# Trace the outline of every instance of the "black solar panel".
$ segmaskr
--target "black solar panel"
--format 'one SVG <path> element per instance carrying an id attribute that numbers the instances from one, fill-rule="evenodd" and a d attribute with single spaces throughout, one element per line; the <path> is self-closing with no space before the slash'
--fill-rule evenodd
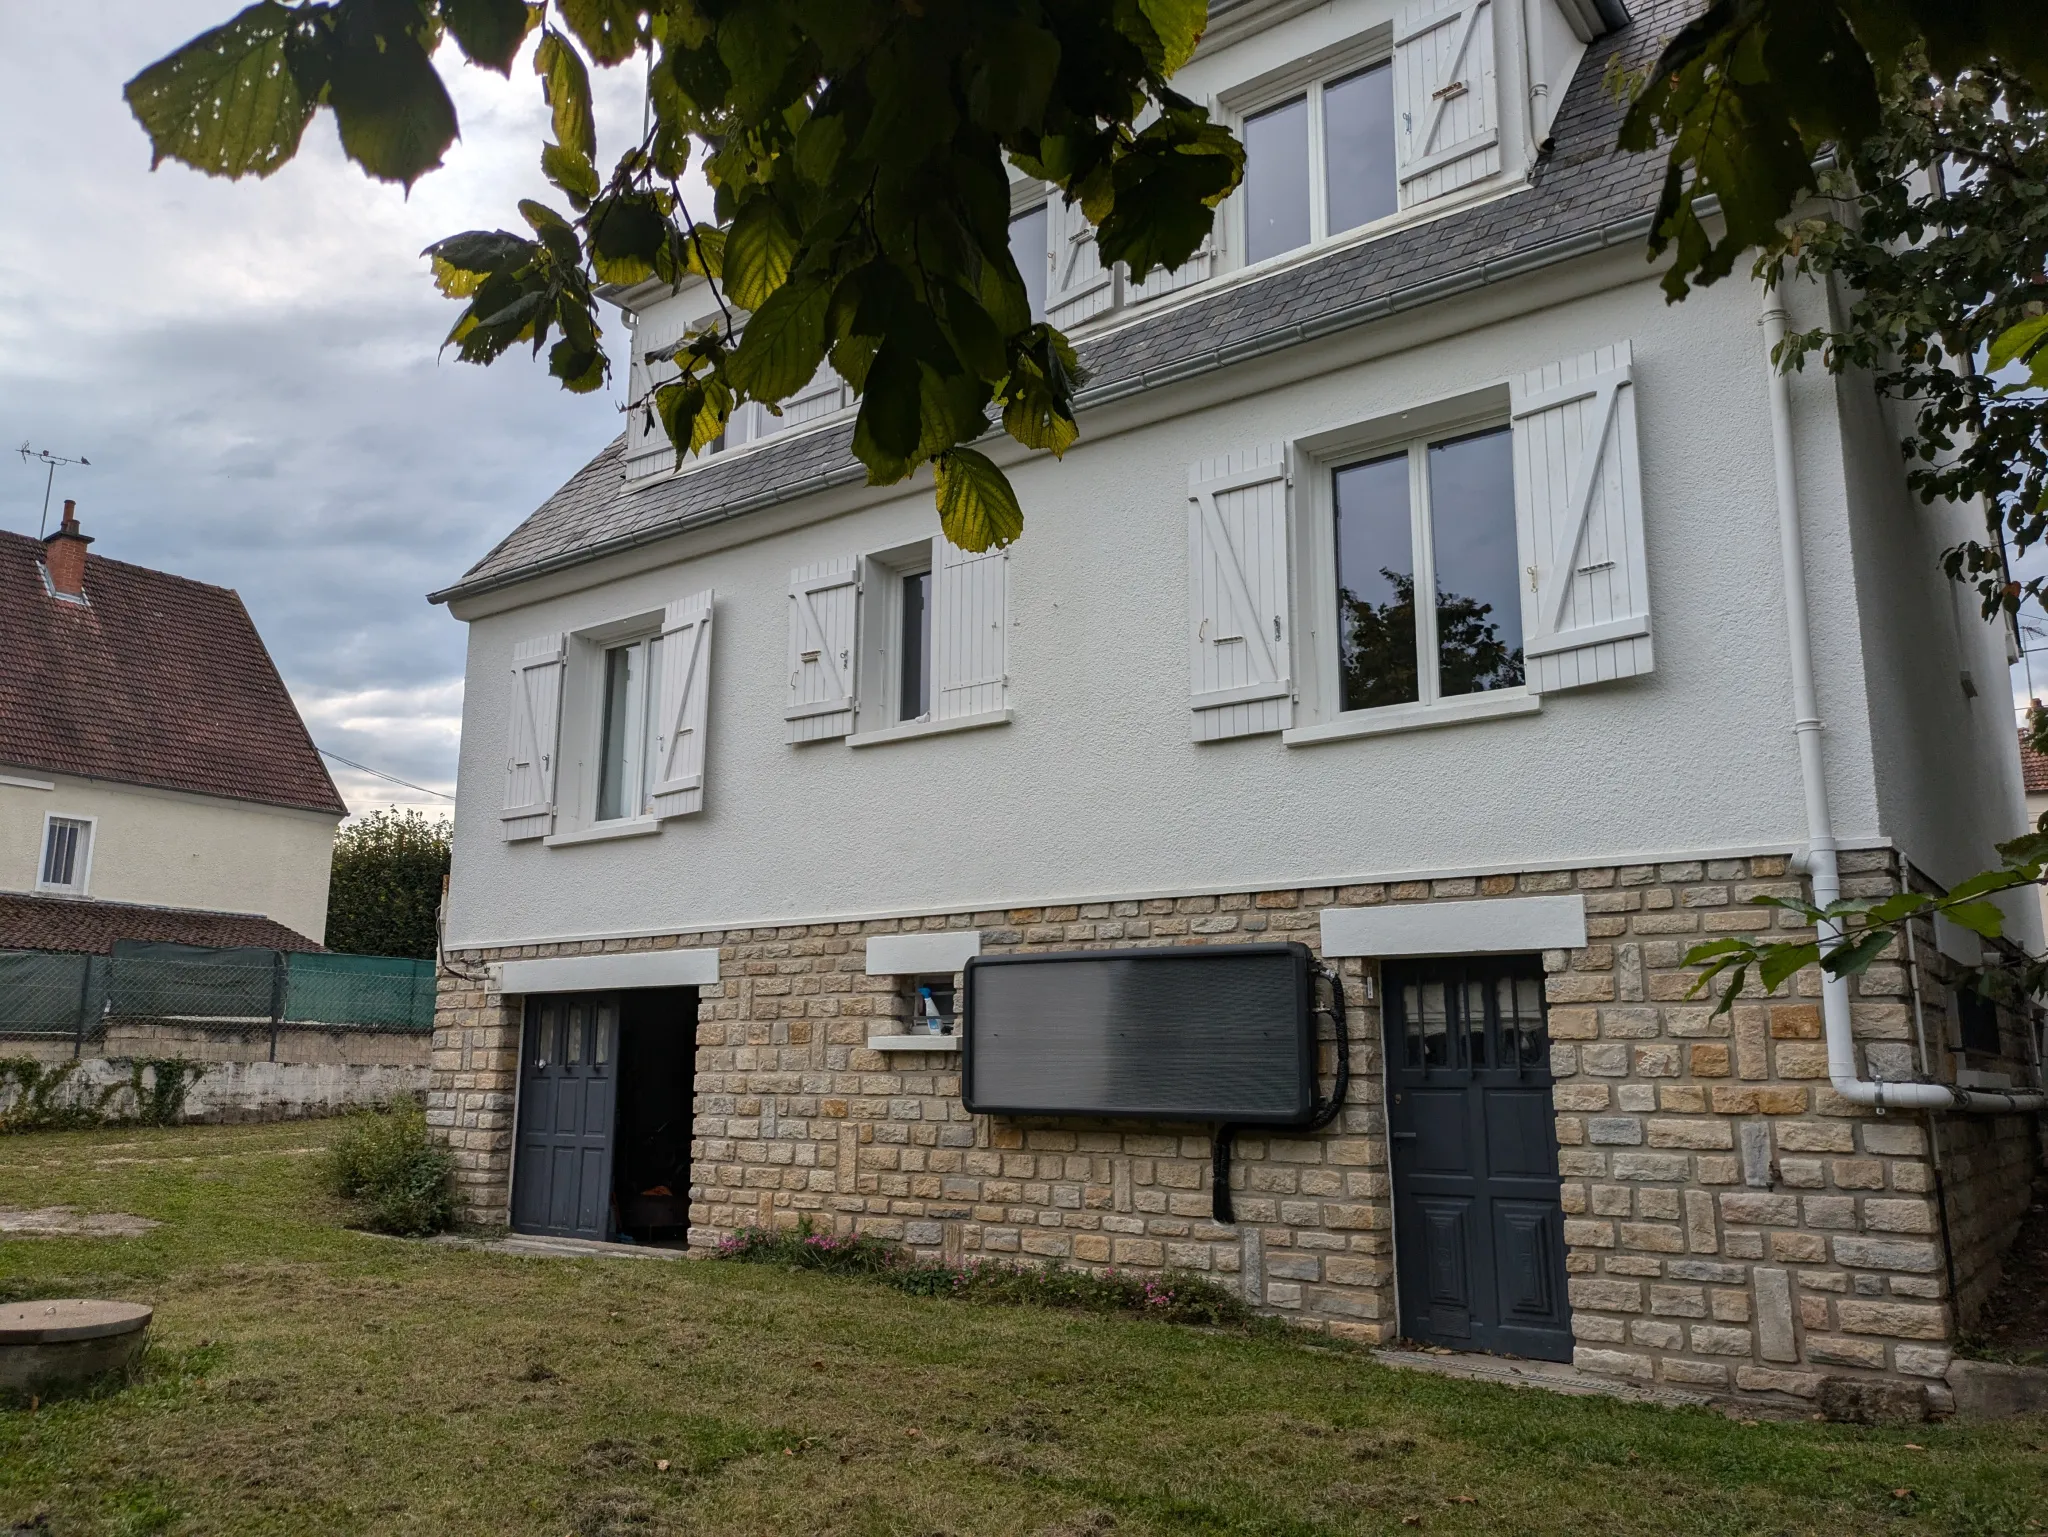
<path id="1" fill-rule="evenodd" d="M 980 957 L 968 961 L 965 986 L 963 1100 L 972 1113 L 1064 1114 L 1294 1125 L 1310 1119 L 1314 1106 L 1311 958 L 1306 946 L 1290 943 Z"/>

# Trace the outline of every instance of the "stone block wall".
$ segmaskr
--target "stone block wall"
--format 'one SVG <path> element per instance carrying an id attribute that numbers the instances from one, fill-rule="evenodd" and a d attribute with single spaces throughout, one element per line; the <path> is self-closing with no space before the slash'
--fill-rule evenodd
<path id="1" fill-rule="evenodd" d="M 909 1008 L 901 979 L 865 975 L 866 939 L 907 930 L 979 929 L 983 953 L 1284 939 L 1317 945 L 1321 908 L 1577 891 L 1587 900 L 1589 944 L 1545 955 L 1573 1328 L 1582 1368 L 1643 1381 L 1809 1402 L 1830 1374 L 1938 1379 L 1955 1329 L 1924 1117 L 1859 1111 L 1829 1089 L 1815 973 L 1778 998 L 1748 997 L 1718 1016 L 1681 960 L 1691 943 L 1771 919 L 1745 898 L 1798 891 L 1782 856 L 953 914 L 917 920 L 807 925 L 462 955 L 443 984 L 430 1117 L 455 1147 L 470 1215 L 505 1220 L 518 1003 L 491 992 L 485 963 L 524 955 L 718 945 L 721 982 L 700 990 L 691 1242 L 706 1245 L 741 1226 L 813 1222 L 895 1238 L 923 1254 L 1200 1270 L 1307 1326 L 1373 1343 L 1398 1334 L 1376 964 L 1345 959 L 1353 1088 L 1339 1122 L 1316 1136 L 1243 1135 L 1232 1168 L 1235 1225 L 1211 1220 L 1209 1128 L 967 1116 L 959 1101 L 957 1057 L 869 1051 L 868 1037 L 902 1029 Z M 1853 1006 L 1858 1044 L 1875 1076 L 1910 1077 L 1916 1058 L 1906 967 L 1881 963 L 1863 978 Z M 1972 1241 L 1988 1254 L 2010 1239 L 2011 1184 L 2024 1206 L 2026 1125 L 1982 1122 L 1989 1147 Z M 1850 881 L 1889 883 L 1889 855 L 1846 856 Z"/>

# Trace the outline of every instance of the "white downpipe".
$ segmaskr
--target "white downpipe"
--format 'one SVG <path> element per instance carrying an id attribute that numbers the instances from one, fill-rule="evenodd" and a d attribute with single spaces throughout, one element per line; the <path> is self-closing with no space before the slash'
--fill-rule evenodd
<path id="1" fill-rule="evenodd" d="M 1820 722 L 1816 702 L 1801 523 L 1793 447 L 1789 379 L 1771 361 L 1787 332 L 1788 317 L 1779 288 L 1764 290 L 1763 309 L 1773 453 L 1793 695 L 1795 733 L 1808 825 L 1808 867 L 1815 905 L 1824 908 L 1840 898 L 1838 855 L 1824 772 Z M 1988 1113 L 2039 1112 L 2048 1101 L 2042 1092 L 1968 1090 L 1935 1083 L 1883 1083 L 1859 1077 L 1855 1056 L 1848 980 L 1822 972 L 1822 1009 L 1830 1079 L 1834 1091 L 1851 1103 L 1886 1108 L 1955 1110 Z M 1823 922 L 1818 935 L 1825 952 L 1842 938 L 1840 924 Z"/>

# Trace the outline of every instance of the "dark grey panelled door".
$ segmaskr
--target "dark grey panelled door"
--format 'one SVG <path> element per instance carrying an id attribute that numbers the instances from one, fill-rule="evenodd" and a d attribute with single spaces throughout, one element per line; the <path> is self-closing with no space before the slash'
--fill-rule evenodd
<path id="1" fill-rule="evenodd" d="M 615 993 L 529 996 L 525 1007 L 512 1224 L 517 1231 L 596 1239 L 611 1237 L 611 1175 L 616 1107 L 620 1009 Z"/>
<path id="2" fill-rule="evenodd" d="M 1401 1328 L 1409 1338 L 1459 1348 L 1554 1360 L 1571 1358 L 1557 1155 L 1540 957 L 1500 957 L 1389 963 L 1382 969 Z"/>

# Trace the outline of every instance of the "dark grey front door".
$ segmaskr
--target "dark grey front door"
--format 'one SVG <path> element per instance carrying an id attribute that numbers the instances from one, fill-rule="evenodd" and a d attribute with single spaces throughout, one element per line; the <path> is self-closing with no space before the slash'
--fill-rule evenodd
<path id="1" fill-rule="evenodd" d="M 619 1001 L 615 993 L 529 996 L 525 1006 L 512 1223 L 517 1231 L 594 1239 L 611 1237 L 611 1174 L 617 1095 L 616 1067 L 619 1041 Z"/>
<path id="2" fill-rule="evenodd" d="M 1400 1316 L 1403 1335 L 1429 1343 L 1540 1359 L 1569 1360 L 1572 1352 L 1541 962 L 1534 956 L 1387 963 L 1382 969 Z"/>

